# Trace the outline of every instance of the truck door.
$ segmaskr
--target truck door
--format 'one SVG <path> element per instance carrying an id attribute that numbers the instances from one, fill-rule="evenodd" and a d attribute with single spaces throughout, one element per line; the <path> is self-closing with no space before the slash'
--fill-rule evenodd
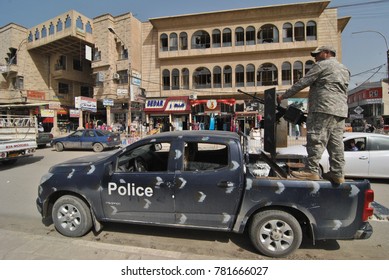
<path id="1" fill-rule="evenodd" d="M 223 143 L 193 142 L 183 143 L 182 167 L 176 178 L 175 199 L 176 223 L 188 226 L 205 227 L 212 228 L 225 229 L 230 228 L 235 219 L 242 191 L 243 175 L 239 150 L 234 145 L 227 142 Z"/>
<path id="2" fill-rule="evenodd" d="M 170 143 L 150 143 L 133 148 L 129 145 L 129 149 L 118 157 L 117 164 L 113 173 L 103 184 L 102 195 L 102 201 L 106 217 L 113 220 L 122 221 L 129 221 L 145 223 L 153 223 L 174 224 L 174 206 L 173 195 L 174 171 L 168 170 L 169 163 Z"/>

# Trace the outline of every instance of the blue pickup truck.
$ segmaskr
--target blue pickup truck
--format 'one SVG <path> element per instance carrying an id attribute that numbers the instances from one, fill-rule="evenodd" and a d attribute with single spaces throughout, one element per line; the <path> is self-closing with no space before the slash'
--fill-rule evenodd
<path id="1" fill-rule="evenodd" d="M 216 131 L 175 131 L 149 136 L 119 150 L 71 160 L 51 167 L 48 173 L 43 176 L 39 186 L 39 193 L 36 203 L 44 224 L 49 225 L 53 223 L 57 231 L 66 236 L 73 237 L 83 236 L 93 228 L 97 231 L 102 230 L 102 222 L 132 223 L 213 230 L 241 233 L 247 231 L 254 247 L 262 254 L 272 257 L 284 257 L 299 248 L 303 238 L 308 238 L 312 241 L 326 239 L 365 239 L 371 237 L 372 229 L 368 221 L 373 212 L 370 204 L 373 200 L 374 194 L 368 181 L 350 181 L 337 186 L 325 180 L 311 181 L 303 181 L 292 178 L 279 176 L 280 165 L 273 163 L 264 153 L 253 155 L 247 154 L 240 135 L 235 133 Z M 267 166 L 271 174 L 261 174 L 257 169 Z"/>

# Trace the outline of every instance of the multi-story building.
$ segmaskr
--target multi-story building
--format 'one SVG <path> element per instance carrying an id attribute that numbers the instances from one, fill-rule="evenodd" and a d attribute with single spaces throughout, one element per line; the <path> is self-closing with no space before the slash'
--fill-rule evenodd
<path id="1" fill-rule="evenodd" d="M 342 59 L 341 34 L 350 18 L 338 18 L 337 9 L 328 7 L 329 1 L 251 8 L 155 18 L 142 23 L 130 13 L 117 16 L 106 14 L 91 20 L 73 10 L 30 29 L 11 24 L 0 28 L 0 57 L 7 57 L 0 65 L 1 100 L 2 106 L 12 103 L 22 104 L 59 102 L 64 109 L 80 107 L 75 101 L 75 97 L 93 98 L 91 102 L 97 102 L 93 109 L 82 107 L 80 126 L 87 119 L 101 119 L 107 123 L 124 122 L 128 125 L 135 120 L 155 126 L 161 123 L 167 129 L 169 124 L 178 129 L 195 129 L 202 128 L 231 130 L 237 126 L 243 129 L 246 125 L 257 126 L 263 108 L 237 89 L 262 96 L 264 90 L 274 87 L 279 91 L 287 89 L 310 69 L 314 62 L 309 52 L 322 45 L 333 45 L 337 50 L 337 59 Z M 308 94 L 306 89 L 297 96 L 303 98 Z M 92 62 L 88 61 L 90 46 Z"/>

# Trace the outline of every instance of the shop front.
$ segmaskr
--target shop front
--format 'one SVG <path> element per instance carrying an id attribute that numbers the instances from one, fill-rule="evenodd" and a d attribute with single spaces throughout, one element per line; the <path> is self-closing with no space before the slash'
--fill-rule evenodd
<path id="1" fill-rule="evenodd" d="M 146 125 L 150 133 L 153 130 L 159 130 L 160 132 L 176 130 L 186 130 L 190 129 L 191 117 L 191 109 L 189 99 L 188 97 L 170 97 L 165 99 L 161 98 L 151 99 L 146 100 L 145 105 L 144 111 L 146 115 Z"/>

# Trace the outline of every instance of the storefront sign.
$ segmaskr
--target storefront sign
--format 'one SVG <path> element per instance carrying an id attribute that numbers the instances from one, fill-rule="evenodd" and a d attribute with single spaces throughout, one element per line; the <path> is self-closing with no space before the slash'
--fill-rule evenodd
<path id="1" fill-rule="evenodd" d="M 213 110 L 217 107 L 217 100 L 213 100 L 212 98 L 212 100 L 208 100 L 206 104 L 207 104 L 207 108 Z"/>
<path id="2" fill-rule="evenodd" d="M 121 89 L 117 89 L 117 96 L 120 97 L 127 97 L 128 95 L 128 89 L 123 89 L 123 88 Z"/>
<path id="3" fill-rule="evenodd" d="M 186 110 L 186 106 L 187 106 L 186 102 L 182 100 L 172 100 L 168 102 L 165 110 L 168 111 L 179 111 Z"/>
<path id="4" fill-rule="evenodd" d="M 55 111 L 50 109 L 41 109 L 40 111 L 41 117 L 54 117 Z"/>
<path id="5" fill-rule="evenodd" d="M 132 71 L 131 83 L 134 85 L 140 86 L 141 84 L 141 74 L 135 71 Z"/>
<path id="6" fill-rule="evenodd" d="M 159 99 L 151 99 L 146 101 L 145 108 L 152 109 L 161 109 L 163 108 L 165 104 L 165 100 Z"/>
<path id="7" fill-rule="evenodd" d="M 27 90 L 27 97 L 28 99 L 45 100 L 45 92 L 43 92 Z"/>
<path id="8" fill-rule="evenodd" d="M 103 106 L 113 106 L 114 104 L 114 100 L 112 99 L 103 99 Z"/>
<path id="9" fill-rule="evenodd" d="M 78 109 L 95 112 L 97 111 L 97 100 L 92 98 L 82 96 L 78 96 L 76 97 L 75 98 L 75 107 Z"/>
<path id="10" fill-rule="evenodd" d="M 80 110 L 76 109 L 70 109 L 69 112 L 69 116 L 72 118 L 79 118 L 80 116 Z"/>
<path id="11" fill-rule="evenodd" d="M 59 109 L 61 108 L 61 104 L 58 102 L 49 102 L 49 109 Z"/>

